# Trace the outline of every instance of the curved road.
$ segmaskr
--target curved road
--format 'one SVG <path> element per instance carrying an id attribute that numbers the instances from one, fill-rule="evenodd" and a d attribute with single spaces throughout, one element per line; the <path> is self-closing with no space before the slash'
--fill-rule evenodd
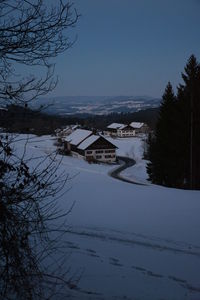
<path id="1" fill-rule="evenodd" d="M 121 176 L 120 175 L 121 172 L 126 169 L 136 164 L 135 160 L 127 157 L 117 156 L 119 163 L 120 161 L 120 166 L 113 170 L 114 171 L 109 172 L 109 175 L 114 178 L 119 180 L 133 184 L 142 185 L 147 185 L 142 183 L 141 183 L 125 178 Z"/>

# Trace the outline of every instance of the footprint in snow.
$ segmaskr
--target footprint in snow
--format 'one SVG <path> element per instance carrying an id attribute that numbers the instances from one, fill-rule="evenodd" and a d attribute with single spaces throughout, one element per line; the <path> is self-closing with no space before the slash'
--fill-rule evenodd
<path id="1" fill-rule="evenodd" d="M 112 265 L 120 267 L 124 266 L 120 263 L 119 264 L 119 260 L 115 258 L 110 257 L 109 259 L 109 263 Z"/>

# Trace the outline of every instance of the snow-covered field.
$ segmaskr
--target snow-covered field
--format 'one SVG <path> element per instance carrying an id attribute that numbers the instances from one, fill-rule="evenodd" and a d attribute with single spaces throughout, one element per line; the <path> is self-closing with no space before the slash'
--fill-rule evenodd
<path id="1" fill-rule="evenodd" d="M 70 174 L 72 178 L 65 188 L 67 192 L 59 200 L 60 208 L 66 210 L 75 202 L 72 212 L 68 216 L 69 231 L 66 243 L 66 254 L 72 253 L 66 263 L 66 268 L 70 266 L 73 274 L 82 274 L 79 284 L 80 289 L 92 292 L 83 294 L 75 293 L 73 299 L 92 299 L 175 300 L 200 300 L 200 191 L 190 191 L 166 188 L 149 184 L 145 186 L 136 185 L 120 181 L 109 176 L 108 172 L 115 167 L 106 165 L 90 164 L 82 160 L 65 156 L 62 161 L 60 168 Z M 112 141 L 119 147 L 118 154 L 132 157 L 136 160 L 137 164 L 123 172 L 123 176 L 146 181 L 145 162 L 141 159 L 142 149 L 141 140 L 136 138 L 123 139 L 116 139 Z M 33 138 L 26 148 L 30 156 L 38 156 L 44 153 L 49 153 L 54 149 L 52 137 L 47 136 Z M 16 146 L 17 151 L 23 151 L 23 141 L 19 141 Z"/>

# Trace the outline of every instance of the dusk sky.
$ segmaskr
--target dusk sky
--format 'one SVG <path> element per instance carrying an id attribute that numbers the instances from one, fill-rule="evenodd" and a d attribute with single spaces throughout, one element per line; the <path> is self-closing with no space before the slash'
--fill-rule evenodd
<path id="1" fill-rule="evenodd" d="M 125 95 L 144 95 L 160 97 L 162 94 L 168 81 L 170 80 L 175 89 L 177 84 L 181 82 L 181 73 L 188 58 L 193 52 L 200 60 L 200 0 L 194 0 L 94 0 L 77 0 L 73 2 L 79 13 L 82 15 L 77 25 L 73 30 L 74 37 L 77 33 L 78 38 L 73 48 L 61 55 L 56 61 L 56 73 L 59 77 L 59 83 L 52 95 L 60 96 L 71 95 L 86 95 L 90 96 L 106 95 L 110 96 Z"/>

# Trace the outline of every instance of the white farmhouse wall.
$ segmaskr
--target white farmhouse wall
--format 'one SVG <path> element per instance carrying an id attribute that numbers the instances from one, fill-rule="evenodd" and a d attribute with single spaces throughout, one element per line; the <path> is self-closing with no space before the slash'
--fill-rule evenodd
<path id="1" fill-rule="evenodd" d="M 117 130 L 117 136 L 120 137 L 131 137 L 135 136 L 135 130 L 119 130 L 121 129 Z"/>
<path id="2" fill-rule="evenodd" d="M 98 161 L 107 162 L 115 162 L 116 160 L 116 151 L 113 149 L 96 149 L 94 150 L 85 150 L 85 158 L 88 159 L 92 158 Z"/>

